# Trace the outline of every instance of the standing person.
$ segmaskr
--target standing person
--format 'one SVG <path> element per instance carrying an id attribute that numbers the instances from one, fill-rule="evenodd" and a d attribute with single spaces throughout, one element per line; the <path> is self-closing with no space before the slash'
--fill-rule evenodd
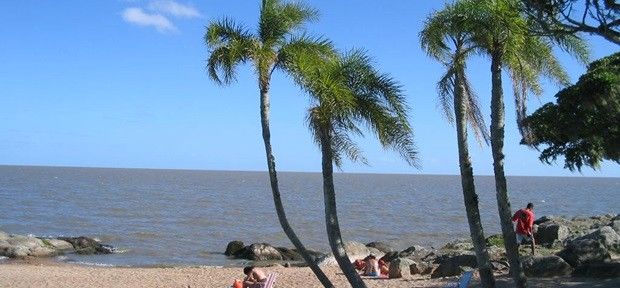
<path id="1" fill-rule="evenodd" d="M 522 241 L 527 239 L 532 242 L 531 246 L 532 256 L 535 252 L 535 241 L 533 235 L 534 214 L 533 210 L 534 206 L 532 203 L 528 203 L 525 209 L 521 209 L 516 212 L 512 218 L 512 222 L 516 222 L 516 235 L 517 245 L 521 245 Z"/>

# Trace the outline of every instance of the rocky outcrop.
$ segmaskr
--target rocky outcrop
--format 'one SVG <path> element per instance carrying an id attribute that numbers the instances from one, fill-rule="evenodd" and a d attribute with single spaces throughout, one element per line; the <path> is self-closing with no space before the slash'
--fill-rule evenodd
<path id="1" fill-rule="evenodd" d="M 573 270 L 570 265 L 561 258 L 552 254 L 551 256 L 536 257 L 528 256 L 522 258 L 521 261 L 524 272 L 526 276 L 531 277 L 546 277 L 565 276 L 570 275 Z"/>
<path id="2" fill-rule="evenodd" d="M 281 253 L 274 247 L 266 243 L 255 243 L 248 246 L 244 247 L 243 251 L 238 253 L 238 258 L 240 258 L 257 261 L 274 260 L 283 260 Z"/>
<path id="3" fill-rule="evenodd" d="M 410 273 L 413 275 L 417 274 L 422 275 L 426 275 L 432 273 L 433 269 L 434 268 L 432 264 L 427 262 L 413 262 L 410 266 Z"/>
<path id="4" fill-rule="evenodd" d="M 377 241 L 375 242 L 371 242 L 366 244 L 365 246 L 367 247 L 374 248 L 382 252 L 383 253 L 387 253 L 391 252 L 396 251 L 393 247 L 388 244 L 384 242 Z"/>
<path id="5" fill-rule="evenodd" d="M 458 256 L 444 257 L 439 257 L 435 262 L 439 262 L 439 266 L 431 273 L 431 278 L 436 278 L 454 276 L 458 276 L 464 271 L 469 270 L 464 267 L 468 267 L 470 269 L 477 268 L 477 261 L 475 255 L 456 255 Z"/>
<path id="6" fill-rule="evenodd" d="M 573 241 L 579 241 L 585 239 L 589 239 L 597 241 L 604 245 L 607 250 L 618 253 L 620 250 L 620 236 L 612 227 L 608 226 L 603 227 L 595 230 L 591 233 L 580 237 Z"/>
<path id="7" fill-rule="evenodd" d="M 548 247 L 552 247 L 556 244 L 565 240 L 569 237 L 570 232 L 568 227 L 564 225 L 559 224 L 549 221 L 539 225 L 537 231 L 534 235 L 535 236 L 536 244 L 541 245 Z"/>
<path id="8" fill-rule="evenodd" d="M 91 238 L 82 236 L 78 237 L 60 237 L 57 239 L 71 243 L 76 253 L 81 254 L 110 254 L 114 253 L 115 249 L 111 246 L 102 244 L 95 240 Z"/>
<path id="9" fill-rule="evenodd" d="M 573 271 L 573 276 L 583 277 L 606 278 L 615 278 L 620 277 L 620 262 L 601 262 L 597 263 L 592 263 L 586 264 L 576 268 L 574 272 Z"/>
<path id="10" fill-rule="evenodd" d="M 411 275 L 411 273 L 410 266 L 416 262 L 406 258 L 397 258 L 390 262 L 389 267 L 389 278 L 398 278 L 407 277 Z"/>
<path id="11" fill-rule="evenodd" d="M 566 248 L 556 254 L 563 259 L 573 267 L 577 267 L 586 264 L 599 262 L 603 262 L 611 258 L 610 254 L 603 244 L 597 240 L 589 239 L 581 239 L 570 242 Z"/>
<path id="12" fill-rule="evenodd" d="M 241 241 L 233 241 L 229 242 L 224 253 L 224 255 L 229 256 L 234 256 L 238 254 L 245 246 L 243 242 Z"/>
<path id="13" fill-rule="evenodd" d="M 32 236 L 16 235 L 10 234 L 0 231 L 0 256 L 12 258 L 39 257 L 48 257 L 73 252 L 83 254 L 108 254 L 114 252 L 114 248 L 108 245 L 104 245 L 90 238 L 84 237 L 70 237 L 48 238 L 39 238 Z"/>

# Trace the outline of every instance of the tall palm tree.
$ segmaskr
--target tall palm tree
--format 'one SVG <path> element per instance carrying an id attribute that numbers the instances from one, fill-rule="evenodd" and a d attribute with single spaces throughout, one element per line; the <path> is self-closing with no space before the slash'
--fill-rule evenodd
<path id="1" fill-rule="evenodd" d="M 475 189 L 473 170 L 467 144 L 468 135 L 466 126 L 469 124 L 480 142 L 488 143 L 489 136 L 475 95 L 466 76 L 466 60 L 472 53 L 476 53 L 477 46 L 473 43 L 468 30 L 471 24 L 471 18 L 475 8 L 472 2 L 459 2 L 452 4 L 448 4 L 444 9 L 429 16 L 420 35 L 421 46 L 429 56 L 443 63 L 447 70 L 437 85 L 440 101 L 447 119 L 451 122 L 456 122 L 457 140 L 459 155 L 459 162 L 464 202 L 472 241 L 475 250 L 483 287 L 493 287 L 495 282 L 481 222 L 477 195 Z"/>
<path id="2" fill-rule="evenodd" d="M 269 112 L 270 107 L 269 94 L 271 75 L 277 69 L 289 72 L 287 68 L 296 54 L 302 54 L 317 57 L 329 57 L 334 54 L 331 42 L 318 38 L 308 36 L 300 31 L 307 22 L 314 20 L 318 17 L 318 12 L 310 7 L 297 3 L 285 3 L 280 0 L 263 0 L 260 9 L 260 16 L 257 33 L 253 34 L 249 30 L 229 19 L 211 22 L 208 26 L 205 36 L 205 41 L 210 50 L 207 66 L 210 77 L 219 84 L 228 84 L 235 80 L 235 68 L 240 64 L 248 62 L 252 64 L 258 77 L 258 83 L 260 95 L 260 111 L 262 132 L 272 192 L 277 215 L 280 223 L 285 233 L 317 277 L 324 287 L 334 287 L 331 282 L 314 261 L 305 248 L 289 223 L 283 206 L 279 189 L 274 157 L 270 141 Z"/>
<path id="3" fill-rule="evenodd" d="M 508 194 L 504 168 L 504 125 L 505 113 L 502 82 L 502 71 L 506 70 L 510 75 L 514 92 L 518 126 L 526 141 L 531 137 L 527 128 L 522 125 L 526 112 L 527 97 L 530 92 L 539 96 L 542 92 L 540 80 L 543 76 L 562 85 L 568 85 L 568 76 L 553 53 L 553 41 L 585 63 L 589 57 L 586 44 L 574 35 L 558 36 L 551 39 L 532 34 L 530 27 L 533 23 L 529 22 L 519 11 L 520 1 L 512 0 L 475 0 L 477 5 L 475 23 L 471 30 L 472 39 L 491 60 L 491 140 L 498 209 L 504 242 L 513 277 L 518 287 L 525 287 L 526 283 L 520 267 L 518 248 L 511 220 L 512 213 Z"/>
<path id="4" fill-rule="evenodd" d="M 394 149 L 411 165 L 415 166 L 416 156 L 411 129 L 407 119 L 407 108 L 403 93 L 398 83 L 387 75 L 378 73 L 370 63 L 370 59 L 361 51 L 352 51 L 338 60 L 317 61 L 308 57 L 303 57 L 305 61 L 295 61 L 300 65 L 295 68 L 303 72 L 295 74 L 304 76 L 297 79 L 301 87 L 308 92 L 315 104 L 309 111 L 307 121 L 315 141 L 319 145 L 322 155 L 322 167 L 326 228 L 330 246 L 336 260 L 352 287 L 366 287 L 364 283 L 351 264 L 344 247 L 338 219 L 335 190 L 333 178 L 333 165 L 340 167 L 344 158 L 367 163 L 350 135 L 363 136 L 363 132 L 359 125 L 366 125 L 375 135 L 384 147 Z"/>

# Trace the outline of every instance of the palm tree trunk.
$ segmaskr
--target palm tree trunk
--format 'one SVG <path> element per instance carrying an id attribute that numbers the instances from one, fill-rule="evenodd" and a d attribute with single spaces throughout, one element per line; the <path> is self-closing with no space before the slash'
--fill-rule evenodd
<path id="1" fill-rule="evenodd" d="M 512 223 L 511 218 L 511 209 L 507 189 L 507 183 L 504 171 L 504 156 L 503 152 L 504 140 L 504 125 L 505 111 L 503 99 L 502 82 L 502 59 L 501 52 L 497 51 L 492 54 L 492 62 L 491 66 L 492 80 L 491 119 L 491 141 L 496 189 L 496 195 L 501 227 L 507 256 L 510 266 L 510 273 L 515 281 L 516 287 L 526 287 L 527 280 L 522 270 L 519 258 L 519 254 Z"/>
<path id="2" fill-rule="evenodd" d="M 339 266 L 347 279 L 353 288 L 366 288 L 365 284 L 354 268 L 344 248 L 339 225 L 337 213 L 335 191 L 333 179 L 333 155 L 331 145 L 331 136 L 328 128 L 321 128 L 320 137 L 322 156 L 322 163 L 323 185 L 324 197 L 326 228 L 330 247 Z"/>
<path id="3" fill-rule="evenodd" d="M 262 132 L 267 160 L 271 187 L 277 215 L 284 232 L 311 269 L 323 286 L 327 288 L 333 288 L 334 286 L 325 274 L 311 257 L 297 236 L 287 219 L 282 202 L 278 184 L 276 169 L 275 164 L 275 159 L 273 155 L 270 140 L 269 115 L 270 106 L 268 94 L 270 84 L 262 82 L 260 86 L 260 102 L 261 118 Z"/>
<path id="4" fill-rule="evenodd" d="M 475 190 L 473 171 L 468 150 L 467 137 L 467 124 L 466 120 L 467 108 L 466 99 L 464 93 L 464 68 L 459 68 L 456 77 L 456 83 L 454 99 L 455 118 L 457 131 L 457 139 L 459 155 L 459 161 L 464 201 L 472 240 L 476 255 L 482 286 L 487 288 L 495 286 L 495 282 L 483 230 L 481 223 L 478 202 L 478 197 Z"/>

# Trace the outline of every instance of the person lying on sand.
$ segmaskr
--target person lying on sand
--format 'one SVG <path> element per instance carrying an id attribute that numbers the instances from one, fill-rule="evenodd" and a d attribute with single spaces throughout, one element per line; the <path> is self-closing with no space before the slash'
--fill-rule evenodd
<path id="1" fill-rule="evenodd" d="M 261 283 L 266 281 L 267 279 L 266 274 L 264 271 L 253 266 L 246 266 L 243 271 L 246 276 L 243 281 L 243 287 L 245 288 L 262 287 Z"/>

